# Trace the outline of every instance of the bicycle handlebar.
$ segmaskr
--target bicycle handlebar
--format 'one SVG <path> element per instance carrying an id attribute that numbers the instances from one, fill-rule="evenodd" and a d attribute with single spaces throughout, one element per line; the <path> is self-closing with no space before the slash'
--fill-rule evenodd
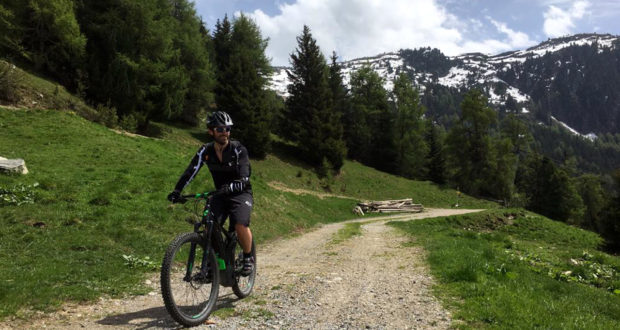
<path id="1" fill-rule="evenodd" d="M 173 202 L 174 203 L 182 204 L 186 202 L 190 199 L 206 199 L 212 196 L 223 194 L 225 192 L 221 189 L 219 190 L 212 191 L 201 193 L 183 195 L 182 194 L 178 200 Z"/>

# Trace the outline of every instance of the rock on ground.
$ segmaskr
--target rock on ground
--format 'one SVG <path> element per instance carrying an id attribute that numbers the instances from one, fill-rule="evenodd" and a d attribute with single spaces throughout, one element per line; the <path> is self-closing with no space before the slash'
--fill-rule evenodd
<path id="1" fill-rule="evenodd" d="M 25 162 L 23 159 L 9 159 L 2 157 L 0 157 L 0 172 L 13 172 L 21 174 L 27 174 L 28 172 Z"/>

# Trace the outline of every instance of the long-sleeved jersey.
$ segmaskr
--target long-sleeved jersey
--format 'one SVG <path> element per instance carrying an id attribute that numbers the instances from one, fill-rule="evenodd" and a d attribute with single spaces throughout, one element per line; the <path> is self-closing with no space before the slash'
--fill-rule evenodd
<path id="1" fill-rule="evenodd" d="M 251 185 L 249 179 L 251 172 L 251 168 L 247 150 L 239 141 L 231 140 L 222 152 L 222 161 L 219 160 L 215 151 L 214 142 L 208 143 L 204 145 L 200 148 L 192 159 L 189 165 L 176 184 L 175 190 L 180 192 L 192 181 L 203 165 L 207 165 L 212 176 L 216 190 L 233 182 L 242 182 L 242 192 L 247 192 L 251 193 Z"/>

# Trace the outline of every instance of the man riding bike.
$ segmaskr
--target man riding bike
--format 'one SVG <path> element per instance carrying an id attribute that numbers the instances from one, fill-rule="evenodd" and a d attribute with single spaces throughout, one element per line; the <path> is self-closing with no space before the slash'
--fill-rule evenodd
<path id="1" fill-rule="evenodd" d="M 250 216 L 253 204 L 253 198 L 250 181 L 251 168 L 247 150 L 239 141 L 230 140 L 230 134 L 233 123 L 231 118 L 225 111 L 216 111 L 209 116 L 207 122 L 208 133 L 213 137 L 214 141 L 201 146 L 185 171 L 179 179 L 173 192 L 168 195 L 167 199 L 174 203 L 180 199 L 181 192 L 193 179 L 203 165 L 207 165 L 214 181 L 215 187 L 219 187 L 221 194 L 214 195 L 211 206 L 213 213 L 218 221 L 225 221 L 227 216 L 230 220 L 229 230 L 235 230 L 244 253 L 242 275 L 247 276 L 253 272 L 254 262 L 251 252 L 252 242 L 252 234 L 250 228 Z"/>

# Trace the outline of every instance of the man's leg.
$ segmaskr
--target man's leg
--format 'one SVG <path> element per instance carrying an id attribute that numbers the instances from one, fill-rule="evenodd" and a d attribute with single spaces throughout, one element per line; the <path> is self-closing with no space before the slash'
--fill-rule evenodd
<path id="1" fill-rule="evenodd" d="M 252 234 L 250 228 L 242 224 L 235 224 L 235 230 L 239 239 L 241 247 L 242 247 L 243 251 L 246 255 L 251 253 L 252 239 Z"/>

